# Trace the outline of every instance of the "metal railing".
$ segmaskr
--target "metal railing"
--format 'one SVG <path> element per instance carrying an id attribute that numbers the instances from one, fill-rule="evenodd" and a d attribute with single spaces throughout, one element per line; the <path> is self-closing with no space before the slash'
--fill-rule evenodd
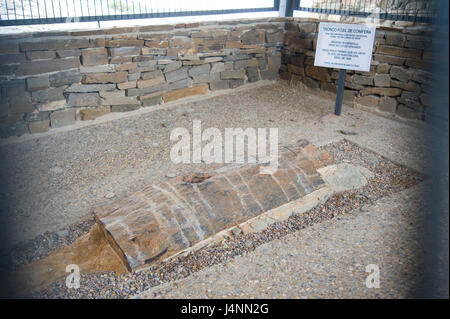
<path id="1" fill-rule="evenodd" d="M 278 11 L 279 5 L 279 0 L 229 0 L 225 1 L 219 0 L 0 0 L 0 26 L 80 22 L 131 19 L 156 18 L 187 16 L 257 12 Z"/>
<path id="2" fill-rule="evenodd" d="M 437 0 L 297 0 L 294 6 L 294 10 L 323 14 L 330 14 L 346 16 L 367 17 L 372 17 L 381 19 L 407 21 L 429 23 L 433 23 L 436 13 Z"/>

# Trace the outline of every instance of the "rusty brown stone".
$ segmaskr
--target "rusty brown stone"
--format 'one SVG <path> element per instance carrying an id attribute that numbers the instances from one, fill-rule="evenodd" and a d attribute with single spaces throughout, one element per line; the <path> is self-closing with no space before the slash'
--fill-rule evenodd
<path id="1" fill-rule="evenodd" d="M 179 99 L 190 96 L 197 95 L 205 94 L 208 88 L 208 84 L 201 84 L 203 85 L 199 85 L 192 87 L 184 88 L 172 91 L 167 93 L 163 95 L 163 98 L 164 102 L 167 102 Z"/>

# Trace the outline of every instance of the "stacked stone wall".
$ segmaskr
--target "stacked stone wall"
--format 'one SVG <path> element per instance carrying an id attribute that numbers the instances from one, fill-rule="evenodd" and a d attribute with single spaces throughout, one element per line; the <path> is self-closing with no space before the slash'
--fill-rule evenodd
<path id="1" fill-rule="evenodd" d="M 347 71 L 345 85 L 344 102 L 352 106 L 359 106 L 409 119 L 425 119 L 427 108 L 431 107 L 432 81 L 431 69 L 432 65 L 432 30 L 431 26 L 417 25 L 410 23 L 401 27 L 391 28 L 381 27 L 377 28 L 373 51 L 371 67 L 369 72 Z M 317 41 L 319 21 L 300 19 L 293 19 L 285 23 L 285 36 L 280 73 L 281 78 L 289 81 L 294 85 L 300 82 L 313 89 L 318 89 L 335 93 L 337 90 L 338 70 L 314 66 L 315 49 Z"/>
<path id="2" fill-rule="evenodd" d="M 228 21 L 221 23 L 203 23 L 104 29 L 89 31 L 57 32 L 43 32 L 27 35 L 4 37 L 0 39 L 0 133 L 2 137 L 41 132 L 72 124 L 77 120 L 90 120 L 108 113 L 129 111 L 215 90 L 235 88 L 249 82 L 267 79 L 273 80 L 278 78 L 281 56 L 281 48 L 284 37 L 284 20 L 280 19 Z"/>
<path id="3" fill-rule="evenodd" d="M 3 36 L 0 41 L 0 137 L 6 137 L 31 133 L 37 133 L 72 124 L 79 120 L 91 120 L 111 112 L 125 112 L 211 91 L 235 88 L 249 82 L 282 78 L 294 84 L 301 82 L 310 87 L 334 93 L 337 86 L 338 70 L 313 67 L 319 20 L 295 18 L 271 18 L 266 19 L 132 27 L 78 31 L 48 32 Z M 377 28 L 370 72 L 347 72 L 344 97 L 347 104 L 360 106 L 410 119 L 424 119 L 431 102 L 432 26 L 404 23 L 400 26 Z"/>

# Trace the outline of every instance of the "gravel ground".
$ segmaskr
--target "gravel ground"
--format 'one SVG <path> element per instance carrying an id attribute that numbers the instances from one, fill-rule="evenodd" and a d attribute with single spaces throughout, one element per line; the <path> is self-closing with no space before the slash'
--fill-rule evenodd
<path id="1" fill-rule="evenodd" d="M 278 127 L 280 144 L 288 144 L 304 137 L 318 146 L 346 138 L 422 172 L 425 140 L 423 129 L 396 122 L 361 111 L 344 107 L 342 116 L 338 118 L 329 117 L 333 109 L 333 101 L 313 95 L 301 89 L 290 87 L 283 82 L 269 84 L 264 83 L 207 99 L 180 103 L 175 107 L 162 108 L 133 116 L 62 132 L 31 138 L 25 137 L 22 142 L 1 143 L 0 150 L 0 181 L 3 225 L 8 225 L 8 231 L 0 235 L 0 244 L 9 251 L 13 245 L 27 242 L 26 246 L 42 251 L 51 251 L 45 247 L 59 247 L 55 244 L 44 244 L 42 248 L 28 242 L 34 238 L 41 236 L 48 240 L 54 233 L 89 219 L 92 207 L 102 204 L 125 192 L 132 192 L 151 179 L 159 179 L 165 176 L 185 174 L 205 169 L 206 165 L 197 164 L 175 165 L 169 159 L 169 134 L 174 127 L 191 128 L 193 119 L 201 119 L 203 128 L 216 127 L 222 130 L 226 127 Z M 355 135 L 343 135 L 341 131 L 357 133 Z M 19 261 L 31 258 L 15 257 Z"/>
<path id="2" fill-rule="evenodd" d="M 244 235 L 240 234 L 232 238 L 227 238 L 221 243 L 139 272 L 118 276 L 111 273 L 83 274 L 80 283 L 81 287 L 75 290 L 66 288 L 64 280 L 58 281 L 43 291 L 33 296 L 41 298 L 126 298 L 145 291 L 152 287 L 164 284 L 161 289 L 151 290 L 146 297 L 302 297 L 302 292 L 316 284 L 322 287 L 321 294 L 312 294 L 308 296 L 326 297 L 325 288 L 332 281 L 338 286 L 338 292 L 346 291 L 354 296 L 366 296 L 358 289 L 350 288 L 357 278 L 338 279 L 337 271 L 353 271 L 358 277 L 362 275 L 360 269 L 341 269 L 341 264 L 335 261 L 327 266 L 334 269 L 327 272 L 325 268 L 327 255 L 323 255 L 324 249 L 313 245 L 323 245 L 324 241 L 310 238 L 309 232 L 320 230 L 320 238 L 324 237 L 335 245 L 329 248 L 330 258 L 357 260 L 364 257 L 367 262 L 368 251 L 380 267 L 387 267 L 392 260 L 414 266 L 416 246 L 398 247 L 398 240 L 405 244 L 412 243 L 409 238 L 404 242 L 405 236 L 410 236 L 417 224 L 412 220 L 407 223 L 408 228 L 403 237 L 397 238 L 396 232 L 390 233 L 390 239 L 376 227 L 365 219 L 359 221 L 360 216 L 379 218 L 379 213 L 372 212 L 380 205 L 394 213 L 382 214 L 383 218 L 393 219 L 386 228 L 386 223 L 379 227 L 391 230 L 403 224 L 394 224 L 396 210 L 411 211 L 411 216 L 406 214 L 408 218 L 417 217 L 413 212 L 417 211 L 408 206 L 418 203 L 403 201 L 387 201 L 385 196 L 391 196 L 419 183 L 424 177 L 419 173 L 398 165 L 375 153 L 363 149 L 345 140 L 324 146 L 335 158 L 337 162 L 348 162 L 366 167 L 373 172 L 374 176 L 365 187 L 336 194 L 324 203 L 301 215 L 295 214 L 283 223 L 277 223 L 260 233 Z M 255 289 L 249 278 L 240 278 L 250 274 L 278 282 L 278 286 L 258 285 L 259 289 Z M 313 260 L 310 256 L 299 256 L 303 251 L 294 247 L 307 247 L 297 242 L 308 240 L 311 251 L 318 254 L 312 273 L 310 267 Z M 293 283 L 284 281 L 308 274 L 313 280 L 313 284 L 306 279 L 296 281 L 304 287 L 286 290 L 285 287 L 291 287 Z M 333 223 L 339 224 L 347 220 L 346 226 L 351 228 L 355 236 L 360 236 L 359 241 L 349 235 L 349 229 L 330 229 L 330 235 L 325 228 L 332 228 Z M 403 296 L 403 290 L 388 288 L 385 295 L 371 295 L 373 296 L 398 297 Z M 268 249 L 274 254 L 286 254 L 283 258 L 266 254 Z M 207 280 L 197 282 L 196 278 L 204 275 Z M 326 273 L 329 279 L 325 280 L 318 273 Z M 206 281 L 211 285 L 208 290 L 203 289 Z M 357 219 L 361 225 L 353 225 L 352 219 Z M 390 243 L 380 251 L 379 244 Z M 287 260 L 292 260 L 294 264 L 289 269 L 288 265 Z M 401 253 L 404 258 L 399 261 L 397 253 Z M 253 263 L 249 259 L 257 258 L 259 262 Z M 233 268 L 228 277 L 225 270 Z M 252 266 L 244 267 L 241 263 L 247 264 L 249 261 Z M 172 282 L 186 277 L 184 282 Z M 279 245 L 288 245 L 281 251 Z M 364 238 L 366 244 L 358 246 Z M 383 262 L 385 257 L 389 257 L 388 263 Z M 415 281 L 407 281 L 412 287 Z M 302 268 L 300 272 L 293 266 Z M 411 286 L 406 290 L 411 293 Z M 218 271 L 220 276 L 213 275 Z M 411 275 L 418 273 L 412 270 Z M 337 264 L 337 270 L 333 266 Z"/>

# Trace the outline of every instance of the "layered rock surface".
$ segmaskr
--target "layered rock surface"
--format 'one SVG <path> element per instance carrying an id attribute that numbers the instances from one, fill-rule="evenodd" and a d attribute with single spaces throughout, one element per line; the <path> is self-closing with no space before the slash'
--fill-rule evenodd
<path id="1" fill-rule="evenodd" d="M 279 169 L 271 174 L 260 174 L 260 164 L 231 165 L 207 174 L 200 174 L 155 182 L 135 193 L 117 200 L 112 204 L 98 208 L 94 212 L 97 222 L 108 240 L 129 270 L 135 270 L 145 265 L 165 258 L 191 246 L 223 230 L 234 226 L 267 211 L 303 197 L 325 186 L 324 182 L 316 170 L 333 162 L 329 154 L 320 150 L 305 140 L 300 140 L 295 144 L 282 149 L 279 156 Z"/>

